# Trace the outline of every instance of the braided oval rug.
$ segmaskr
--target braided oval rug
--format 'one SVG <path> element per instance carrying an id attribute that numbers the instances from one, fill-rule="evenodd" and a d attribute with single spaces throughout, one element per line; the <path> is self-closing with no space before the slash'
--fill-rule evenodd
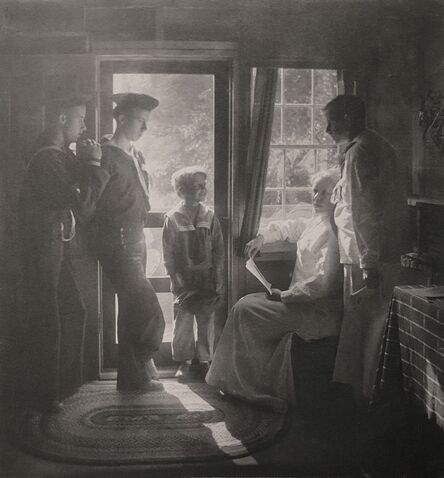
<path id="1" fill-rule="evenodd" d="M 182 384 L 172 380 L 163 380 L 165 391 L 124 393 L 116 391 L 115 382 L 93 382 L 85 385 L 73 396 L 63 402 L 63 410 L 56 414 L 23 413 L 16 422 L 15 436 L 28 451 L 55 460 L 94 464 L 170 463 L 229 459 L 249 455 L 253 451 L 271 444 L 284 428 L 285 416 L 252 405 L 234 398 L 223 396 L 203 383 Z"/>

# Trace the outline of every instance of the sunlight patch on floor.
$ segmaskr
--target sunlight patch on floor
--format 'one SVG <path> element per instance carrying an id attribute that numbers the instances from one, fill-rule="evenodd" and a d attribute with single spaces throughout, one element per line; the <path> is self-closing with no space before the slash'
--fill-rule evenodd
<path id="1" fill-rule="evenodd" d="M 214 411 L 215 409 L 205 400 L 197 394 L 191 390 L 191 388 L 186 384 L 181 384 L 176 381 L 172 380 L 162 380 L 162 383 L 166 392 L 176 397 L 180 401 L 182 405 L 186 410 L 191 412 L 196 411 Z"/>
<path id="2" fill-rule="evenodd" d="M 233 436 L 227 428 L 225 422 L 217 422 L 215 423 L 204 423 L 204 426 L 210 430 L 213 438 L 219 447 L 223 447 L 233 443 L 237 445 L 243 445 L 242 441 L 239 440 Z"/>

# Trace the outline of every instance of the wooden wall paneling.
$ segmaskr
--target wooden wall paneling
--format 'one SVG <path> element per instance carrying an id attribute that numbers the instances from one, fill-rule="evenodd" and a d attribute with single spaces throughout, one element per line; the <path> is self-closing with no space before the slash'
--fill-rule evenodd
<path id="1" fill-rule="evenodd" d="M 85 31 L 91 35 L 93 39 L 100 40 L 129 40 L 136 41 L 156 39 L 156 9 L 151 7 L 135 7 L 127 8 L 123 5 L 122 8 L 94 7 L 86 7 L 85 12 Z"/>
<path id="2" fill-rule="evenodd" d="M 240 11 L 235 8 L 212 9 L 196 8 L 164 8 L 162 17 L 163 19 L 163 39 L 176 41 L 180 40 L 189 41 L 237 41 L 240 34 L 241 22 Z"/>
<path id="3" fill-rule="evenodd" d="M 69 5 L 55 4 L 54 2 L 42 3 L 31 2 L 27 3 L 17 2 L 14 3 L 10 2 L 4 8 L 5 23 L 8 28 L 16 31 L 25 32 L 82 32 L 84 27 L 83 14 L 83 9 L 72 3 Z"/>
<path id="4" fill-rule="evenodd" d="M 16 344 L 15 322 L 11 318 L 14 314 L 17 278 L 13 263 L 10 259 L 11 245 L 9 234 L 9 226 L 12 216 L 8 202 L 8 161 L 10 156 L 9 145 L 10 138 L 11 82 L 4 72 L 9 71 L 9 62 L 5 60 L 2 64 L 5 68 L 0 75 L 0 262 L 2 266 L 0 270 L 0 365 L 0 408 L 2 412 L 11 399 L 11 378 L 16 372 L 14 368 Z"/>

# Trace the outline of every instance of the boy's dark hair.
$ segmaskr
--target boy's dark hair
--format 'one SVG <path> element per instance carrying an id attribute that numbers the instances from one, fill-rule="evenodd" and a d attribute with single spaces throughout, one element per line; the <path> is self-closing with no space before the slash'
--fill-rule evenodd
<path id="1" fill-rule="evenodd" d="M 79 106 L 86 106 L 93 99 L 93 95 L 83 94 L 76 94 L 72 95 L 68 95 L 64 97 L 60 98 L 49 98 L 44 101 L 45 107 L 45 116 L 48 121 L 53 121 L 60 115 L 66 112 L 68 109 Z"/>
<path id="2" fill-rule="evenodd" d="M 329 113 L 332 119 L 343 120 L 346 115 L 349 119 L 351 124 L 354 128 L 365 128 L 366 118 L 366 109 L 363 100 L 354 95 L 345 94 L 343 95 L 339 95 L 328 103 L 324 108 L 324 111 Z"/>

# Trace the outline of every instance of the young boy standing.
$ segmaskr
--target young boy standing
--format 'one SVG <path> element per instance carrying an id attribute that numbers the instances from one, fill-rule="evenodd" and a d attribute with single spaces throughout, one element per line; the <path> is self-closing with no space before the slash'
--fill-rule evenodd
<path id="1" fill-rule="evenodd" d="M 174 190 L 183 201 L 166 214 L 163 232 L 163 243 L 164 263 L 171 280 L 171 289 L 174 296 L 174 320 L 172 346 L 173 359 L 181 363 L 175 377 L 183 379 L 190 373 L 190 366 L 193 359 L 199 359 L 202 376 L 206 373 L 213 354 L 214 328 L 214 317 L 216 308 L 222 301 L 224 293 L 224 245 L 220 224 L 213 211 L 203 204 L 207 193 L 207 172 L 199 167 L 192 166 L 180 170 L 173 174 L 172 181 Z M 197 340 L 194 334 L 194 319 L 197 326 Z"/>

